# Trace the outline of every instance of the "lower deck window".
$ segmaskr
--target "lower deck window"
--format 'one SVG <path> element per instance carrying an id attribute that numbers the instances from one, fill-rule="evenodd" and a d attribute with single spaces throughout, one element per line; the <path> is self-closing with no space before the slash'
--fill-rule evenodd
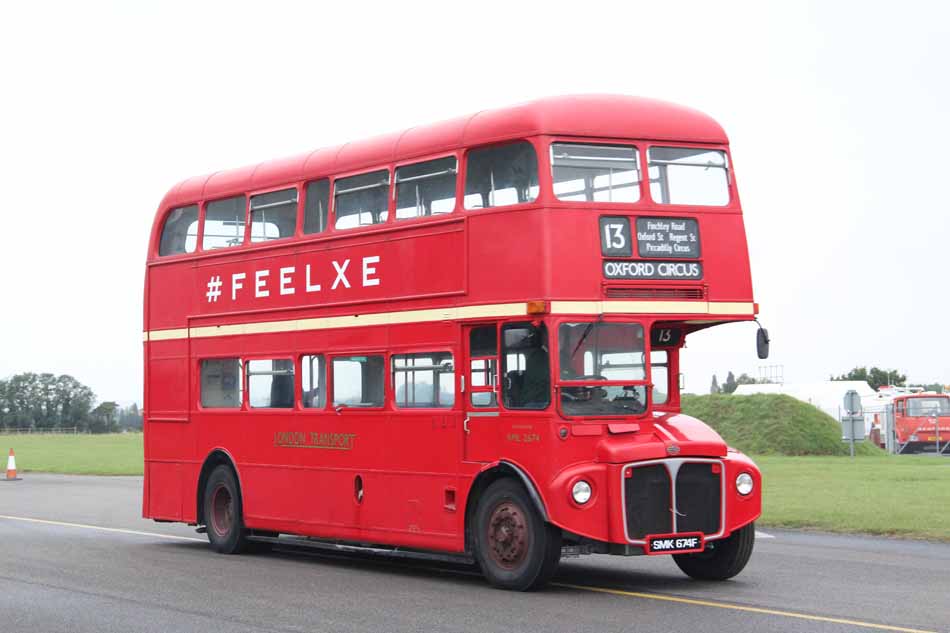
<path id="1" fill-rule="evenodd" d="M 200 374 L 200 398 L 202 407 L 211 408 L 240 408 L 242 403 L 242 391 L 241 360 L 236 358 L 226 358 L 222 359 L 207 359 L 201 361 Z"/>
<path id="2" fill-rule="evenodd" d="M 294 372 L 293 361 L 288 359 L 276 359 L 274 360 L 251 360 L 247 362 L 248 394 L 250 408 L 292 408 L 294 404 Z"/>
<path id="3" fill-rule="evenodd" d="M 392 365 L 394 396 L 397 407 L 409 408 L 416 407 L 423 408 L 431 408 L 452 407 L 455 399 L 455 380 L 454 367 L 451 352 L 429 353 L 397 355 L 392 356 Z"/>
<path id="4" fill-rule="evenodd" d="M 322 355 L 304 355 L 301 360 L 302 403 L 304 408 L 324 408 L 326 399 L 326 368 L 324 359 Z"/>
<path id="5" fill-rule="evenodd" d="M 360 407 L 381 407 L 384 403 L 385 363 L 383 355 L 372 355 L 370 356 L 358 356 L 338 357 L 333 359 L 332 369 L 333 391 L 333 405 Z"/>

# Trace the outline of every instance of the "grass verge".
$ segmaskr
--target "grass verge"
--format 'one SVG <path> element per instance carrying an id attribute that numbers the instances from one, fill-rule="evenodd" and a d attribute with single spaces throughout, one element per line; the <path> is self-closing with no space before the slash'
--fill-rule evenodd
<path id="1" fill-rule="evenodd" d="M 139 433 L 93 435 L 82 434 L 72 435 L 0 435 L 0 448 L 6 456 L 10 447 L 14 449 L 19 472 L 39 471 L 43 472 L 96 475 L 141 475 L 143 471 L 143 435 Z"/>
<path id="2" fill-rule="evenodd" d="M 860 533 L 950 541 L 950 459 L 931 456 L 896 456 L 883 455 L 862 457 L 760 456 L 754 458 L 763 473 L 763 515 L 758 524 L 764 526 L 812 529 L 835 532 Z"/>

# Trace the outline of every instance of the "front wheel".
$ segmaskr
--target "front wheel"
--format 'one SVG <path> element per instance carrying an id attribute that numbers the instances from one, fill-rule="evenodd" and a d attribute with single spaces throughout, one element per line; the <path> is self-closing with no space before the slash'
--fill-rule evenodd
<path id="1" fill-rule="evenodd" d="M 243 522 L 242 505 L 239 487 L 233 471 L 228 466 L 222 465 L 214 469 L 207 481 L 204 494 L 204 514 L 209 542 L 215 551 L 226 554 L 236 554 L 246 549 L 248 543 Z"/>
<path id="2" fill-rule="evenodd" d="M 673 555 L 674 561 L 683 572 L 694 579 L 705 580 L 725 580 L 731 578 L 740 573 L 747 563 L 752 553 L 755 539 L 755 528 L 753 522 L 734 532 L 728 538 L 707 542 L 705 551 L 693 554 Z"/>
<path id="3" fill-rule="evenodd" d="M 493 585 L 500 588 L 522 591 L 542 586 L 553 576 L 557 569 L 561 550 L 561 533 L 559 529 L 545 522 L 521 484 L 510 479 L 500 479 L 489 486 L 478 502 L 475 513 L 472 533 L 474 537 L 474 555 L 486 579 Z"/>

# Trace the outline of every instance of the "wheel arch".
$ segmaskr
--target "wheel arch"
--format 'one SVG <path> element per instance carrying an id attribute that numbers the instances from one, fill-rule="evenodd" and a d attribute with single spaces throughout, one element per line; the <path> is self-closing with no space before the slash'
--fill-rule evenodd
<path id="1" fill-rule="evenodd" d="M 216 448 L 208 454 L 203 463 L 199 475 L 196 494 L 196 516 L 197 524 L 202 525 L 207 524 L 203 515 L 204 507 L 204 497 L 205 489 L 208 479 L 213 471 L 219 466 L 224 465 L 230 468 L 233 472 L 238 484 L 238 493 L 243 501 L 241 477 L 234 460 L 230 453 L 226 449 L 220 448 Z"/>
<path id="2" fill-rule="evenodd" d="M 509 478 L 519 482 L 523 486 L 536 509 L 546 523 L 550 523 L 550 519 L 544 503 L 535 483 L 521 467 L 510 461 L 503 460 L 488 465 L 476 476 L 468 493 L 465 506 L 465 551 L 471 551 L 471 539 L 470 528 L 477 504 L 480 497 L 491 484 L 500 479 Z"/>

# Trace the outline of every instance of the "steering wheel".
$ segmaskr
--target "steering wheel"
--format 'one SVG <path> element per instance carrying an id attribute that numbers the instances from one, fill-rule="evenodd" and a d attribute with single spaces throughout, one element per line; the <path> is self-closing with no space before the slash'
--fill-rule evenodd
<path id="1" fill-rule="evenodd" d="M 576 380 L 601 380 L 606 381 L 610 379 L 602 375 L 596 374 L 592 374 L 590 375 L 583 375 L 573 379 Z"/>

